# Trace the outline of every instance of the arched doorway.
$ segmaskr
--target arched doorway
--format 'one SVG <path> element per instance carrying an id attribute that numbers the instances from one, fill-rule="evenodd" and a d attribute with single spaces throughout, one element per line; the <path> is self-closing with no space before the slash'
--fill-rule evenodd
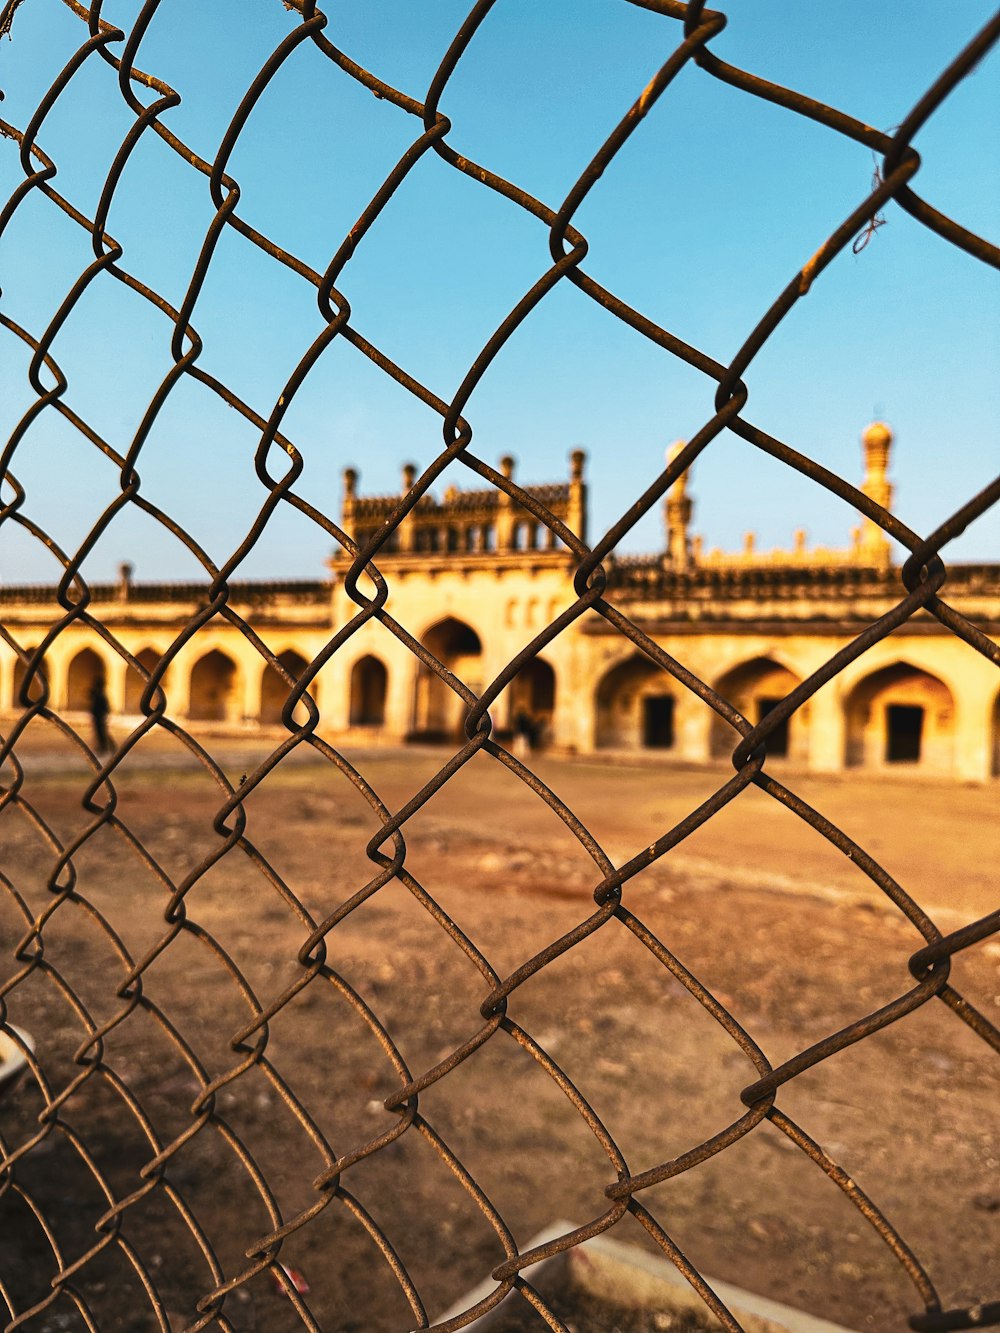
<path id="1" fill-rule="evenodd" d="M 596 744 L 598 748 L 640 748 L 671 750 L 675 743 L 675 691 L 672 678 L 648 658 L 636 655 L 610 669 L 599 684 L 596 695 Z"/>
<path id="2" fill-rule="evenodd" d="M 421 663 L 417 674 L 413 735 L 430 740 L 459 739 L 463 734 L 464 719 L 467 711 L 465 703 L 435 672 Z M 454 675 L 477 695 L 482 688 L 482 646 L 478 635 L 469 625 L 449 616 L 431 627 L 423 637 L 422 644 Z"/>
<path id="3" fill-rule="evenodd" d="M 262 675 L 259 711 L 259 722 L 264 725 L 279 725 L 282 721 L 282 712 L 292 688 L 282 677 L 276 669 L 268 663 Z M 301 655 L 293 650 L 286 650 L 276 658 L 286 672 L 296 681 L 307 667 L 307 662 Z M 305 705 L 301 703 L 294 710 L 293 721 L 300 725 L 305 721 L 308 715 Z"/>
<path id="4" fill-rule="evenodd" d="M 716 692 L 731 703 L 752 725 L 757 726 L 800 682 L 799 678 L 786 668 L 769 658 L 760 657 L 739 665 L 726 672 L 714 685 Z M 808 756 L 808 740 L 804 714 L 808 705 L 804 705 L 774 731 L 766 742 L 767 759 L 788 758 L 804 763 Z M 710 752 L 713 758 L 729 758 L 739 741 L 739 734 L 726 721 L 713 711 L 710 745 Z"/>
<path id="5" fill-rule="evenodd" d="M 27 674 L 27 667 L 21 659 L 17 658 L 14 663 L 11 702 L 13 709 L 20 711 L 24 706 L 21 699 L 21 693 L 24 681 Z M 33 676 L 30 691 L 32 702 L 38 702 L 41 697 L 41 691 L 42 687 L 40 677 L 47 679 L 44 664 Z M 30 656 L 35 650 L 35 646 L 31 646 L 24 649 L 25 656 Z"/>
<path id="6" fill-rule="evenodd" d="M 845 706 L 846 734 L 846 762 L 848 766 L 877 768 L 914 767 L 924 771 L 947 774 L 953 769 L 954 701 L 950 690 L 941 680 L 929 673 L 901 662 L 875 672 L 858 683 L 849 694 Z"/>
<path id="7" fill-rule="evenodd" d="M 238 719 L 237 667 L 230 657 L 218 650 L 212 650 L 199 659 L 192 669 L 190 683 L 189 717 L 193 720 L 216 721 L 234 721 Z"/>
<path id="8" fill-rule="evenodd" d="M 90 648 L 83 648 L 70 662 L 67 678 L 66 708 L 70 711 L 86 712 L 90 710 L 92 697 L 96 688 L 105 686 L 106 674 L 104 662 L 97 652 Z"/>
<path id="9" fill-rule="evenodd" d="M 385 666 L 379 659 L 371 655 L 366 655 L 358 660 L 352 668 L 350 682 L 350 706 L 349 717 L 351 726 L 380 727 L 384 725 L 388 678 Z"/>
<path id="10" fill-rule="evenodd" d="M 539 748 L 551 741 L 556 689 L 555 673 L 549 663 L 536 657 L 527 662 L 510 683 L 510 714 L 511 724 L 516 730 L 518 718 L 527 720 L 534 747 Z"/>
<path id="11" fill-rule="evenodd" d="M 141 715 L 141 700 L 149 682 L 135 670 L 130 668 L 126 671 L 125 688 L 125 710 L 128 715 Z M 151 648 L 145 648 L 135 655 L 137 660 L 150 674 L 160 662 L 160 654 Z"/>

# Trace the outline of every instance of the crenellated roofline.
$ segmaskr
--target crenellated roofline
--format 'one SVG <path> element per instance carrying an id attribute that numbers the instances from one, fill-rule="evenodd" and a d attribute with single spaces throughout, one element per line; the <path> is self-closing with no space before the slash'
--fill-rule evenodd
<path id="1" fill-rule="evenodd" d="M 791 598 L 813 598 L 867 596 L 902 598 L 906 593 L 898 566 L 830 565 L 692 566 L 682 569 L 672 568 L 660 554 L 611 556 L 604 561 L 608 590 L 633 600 L 668 600 L 711 597 L 724 600 L 752 597 L 758 593 Z M 91 602 L 137 605 L 208 602 L 211 583 L 206 581 L 103 583 L 87 584 Z M 280 601 L 301 604 L 326 604 L 337 580 L 236 580 L 228 582 L 228 603 L 263 604 Z M 957 593 L 1000 599 L 1000 563 L 958 562 L 947 565 L 942 594 Z M 58 604 L 57 584 L 0 584 L 0 605 Z"/>

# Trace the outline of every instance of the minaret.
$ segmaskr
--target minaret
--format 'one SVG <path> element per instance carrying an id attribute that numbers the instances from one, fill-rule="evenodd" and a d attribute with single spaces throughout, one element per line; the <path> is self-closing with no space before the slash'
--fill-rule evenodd
<path id="1" fill-rule="evenodd" d="M 400 551 L 411 552 L 415 549 L 416 531 L 416 525 L 412 520 L 413 510 L 410 515 L 397 527 L 397 533 Z M 415 482 L 417 474 L 417 467 L 411 462 L 403 464 L 401 478 L 402 489 L 401 498 L 409 494 Z"/>
<path id="2" fill-rule="evenodd" d="M 343 494 L 341 520 L 341 527 L 347 536 L 353 539 L 355 535 L 355 504 L 358 473 L 354 468 L 346 468 L 343 474 Z"/>
<path id="3" fill-rule="evenodd" d="M 664 510 L 667 533 L 667 556 L 669 565 L 676 569 L 687 568 L 691 562 L 691 551 L 689 528 L 693 510 L 693 502 L 687 493 L 688 471 L 684 471 L 670 486 L 664 505 Z M 667 449 L 666 459 L 669 464 L 678 456 L 685 446 L 686 441 L 677 441 Z"/>
<path id="4" fill-rule="evenodd" d="M 567 525 L 584 543 L 587 539 L 587 488 L 584 479 L 584 468 L 586 457 L 584 450 L 576 447 L 570 454 L 570 475 L 569 500 L 567 514 Z"/>
<path id="5" fill-rule="evenodd" d="M 893 489 L 887 475 L 893 435 L 891 430 L 884 422 L 876 421 L 868 426 L 862 434 L 865 470 L 861 489 L 866 496 L 886 510 L 891 512 Z M 877 566 L 887 566 L 890 562 L 890 541 L 884 530 L 865 515 L 858 538 L 858 549 L 865 560 Z"/>
<path id="6" fill-rule="evenodd" d="M 498 489 L 495 534 L 495 547 L 497 551 L 510 551 L 513 547 L 515 509 L 514 500 L 504 491 Z M 515 468 L 515 459 L 510 455 L 504 455 L 499 461 L 500 472 L 507 480 L 512 480 Z"/>
<path id="7" fill-rule="evenodd" d="M 129 562 L 122 562 L 119 566 L 119 581 L 117 590 L 119 601 L 128 601 L 130 595 L 134 570 L 133 564 Z"/>

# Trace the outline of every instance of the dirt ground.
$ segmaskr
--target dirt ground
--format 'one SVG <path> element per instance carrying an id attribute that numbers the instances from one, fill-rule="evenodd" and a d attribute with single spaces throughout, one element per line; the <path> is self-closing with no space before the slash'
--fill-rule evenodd
<path id="1" fill-rule="evenodd" d="M 280 1261 L 308 1284 L 304 1315 L 267 1270 L 234 1287 L 212 1327 L 280 1333 L 314 1326 L 328 1333 L 403 1333 L 418 1324 L 387 1259 L 364 1227 L 357 1201 L 389 1239 L 432 1321 L 503 1262 L 502 1224 L 520 1246 L 559 1217 L 581 1225 L 605 1214 L 615 1169 L 594 1133 L 540 1063 L 502 1027 L 465 1061 L 419 1094 L 419 1120 L 391 1143 L 343 1170 L 340 1195 L 313 1187 L 327 1163 L 317 1136 L 343 1157 L 399 1122 L 382 1104 L 402 1080 L 344 989 L 318 975 L 268 1022 L 265 1062 L 218 1084 L 211 1119 L 191 1113 L 201 1085 L 151 1006 L 161 1010 L 213 1079 L 248 1063 L 230 1042 L 253 1014 L 235 970 L 263 1008 L 304 972 L 296 958 L 308 932 L 280 891 L 237 846 L 190 887 L 182 929 L 164 922 L 168 892 L 115 830 L 104 826 L 75 852 L 76 890 L 44 925 L 44 953 L 7 993 L 9 1021 L 32 1033 L 57 1112 L 37 1120 L 45 1102 L 32 1076 L 0 1101 L 0 1136 L 10 1153 L 37 1139 L 0 1190 L 0 1293 L 17 1313 L 45 1298 L 59 1247 L 66 1267 L 90 1252 L 71 1280 L 101 1333 L 138 1333 L 159 1328 L 138 1272 L 156 1287 L 176 1329 L 197 1325 L 196 1301 L 215 1285 L 196 1225 L 229 1280 L 247 1269 L 246 1253 L 283 1222 L 328 1201 L 281 1243 Z M 753 788 L 624 888 L 624 903 L 733 1013 L 775 1065 L 910 988 L 906 959 L 922 942 L 914 929 L 841 852 Z M 948 1307 L 1000 1299 L 1000 1060 L 936 999 L 782 1087 L 776 1105 L 819 1143 L 897 1226 Z M 621 921 L 613 918 L 513 991 L 506 1010 L 580 1089 L 635 1175 L 683 1153 L 737 1119 L 755 1070 L 741 1050 Z M 840 1189 L 767 1120 L 722 1153 L 636 1196 L 701 1271 L 854 1329 L 902 1330 L 924 1304 L 903 1267 Z M 405 825 L 406 866 L 502 978 L 590 915 L 598 872 L 563 824 L 509 772 L 481 753 Z M 945 932 L 997 907 L 998 790 L 915 780 L 789 775 L 791 786 L 877 857 Z M 412 1076 L 421 1075 L 483 1029 L 484 976 L 413 894 L 393 880 L 337 923 L 327 937 L 327 961 L 385 1026 Z M 323 920 L 371 878 L 365 847 L 379 823 L 337 769 L 300 746 L 246 800 L 247 836 L 315 920 Z M 584 821 L 617 864 L 650 843 L 725 781 L 729 771 L 539 757 L 532 766 Z M 182 748 L 150 737 L 116 774 L 117 814 L 177 885 L 221 840 L 211 825 L 221 792 Z M 26 799 L 67 846 L 94 822 L 81 805 L 84 765 L 48 728 L 36 724 L 19 747 Z M 0 810 L 0 868 L 34 915 L 49 906 L 55 857 L 20 807 Z M 448 758 L 448 750 L 372 751 L 350 755 L 391 811 L 399 809 Z M 955 959 L 951 982 L 994 1023 L 1000 1016 L 1000 945 L 994 937 Z M 0 984 L 25 970 L 13 954 L 25 928 L 11 889 L 0 881 Z M 240 781 L 281 737 L 208 741 L 233 783 Z M 127 967 L 85 904 L 102 912 L 134 959 L 173 936 L 144 972 L 141 1004 L 123 990 Z M 35 1333 L 88 1327 L 67 1294 L 21 1325 Z M 174 1144 L 162 1181 L 141 1194 L 152 1143 Z M 615 1239 L 655 1249 L 629 1213 L 612 1228 Z M 462 1170 L 471 1173 L 503 1221 L 492 1224 L 477 1204 Z M 313 1119 L 303 1125 L 280 1096 L 279 1075 Z M 100 1050 L 88 1041 L 85 1013 L 109 1029 Z M 135 1192 L 119 1231 L 101 1216 Z M 527 1331 L 547 1324 L 519 1298 Z M 432 1137 L 438 1136 L 462 1166 L 450 1167 Z"/>

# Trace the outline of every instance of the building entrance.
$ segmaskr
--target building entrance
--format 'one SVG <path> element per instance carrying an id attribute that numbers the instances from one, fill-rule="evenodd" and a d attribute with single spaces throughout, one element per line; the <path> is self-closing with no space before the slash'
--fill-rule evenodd
<path id="1" fill-rule="evenodd" d="M 650 695 L 643 698 L 643 746 L 650 748 L 671 748 L 674 743 L 674 698 L 668 695 Z"/>
<path id="2" fill-rule="evenodd" d="M 789 728 L 787 718 L 767 737 L 766 748 L 769 757 L 787 757 L 789 747 Z M 758 700 L 757 715 L 757 723 L 760 724 L 766 717 L 782 700 L 776 697 L 762 697 Z"/>
<path id="3" fill-rule="evenodd" d="M 886 739 L 886 762 L 918 762 L 921 756 L 921 745 L 924 717 L 924 708 L 917 706 L 889 704 L 886 709 L 887 718 Z"/>

